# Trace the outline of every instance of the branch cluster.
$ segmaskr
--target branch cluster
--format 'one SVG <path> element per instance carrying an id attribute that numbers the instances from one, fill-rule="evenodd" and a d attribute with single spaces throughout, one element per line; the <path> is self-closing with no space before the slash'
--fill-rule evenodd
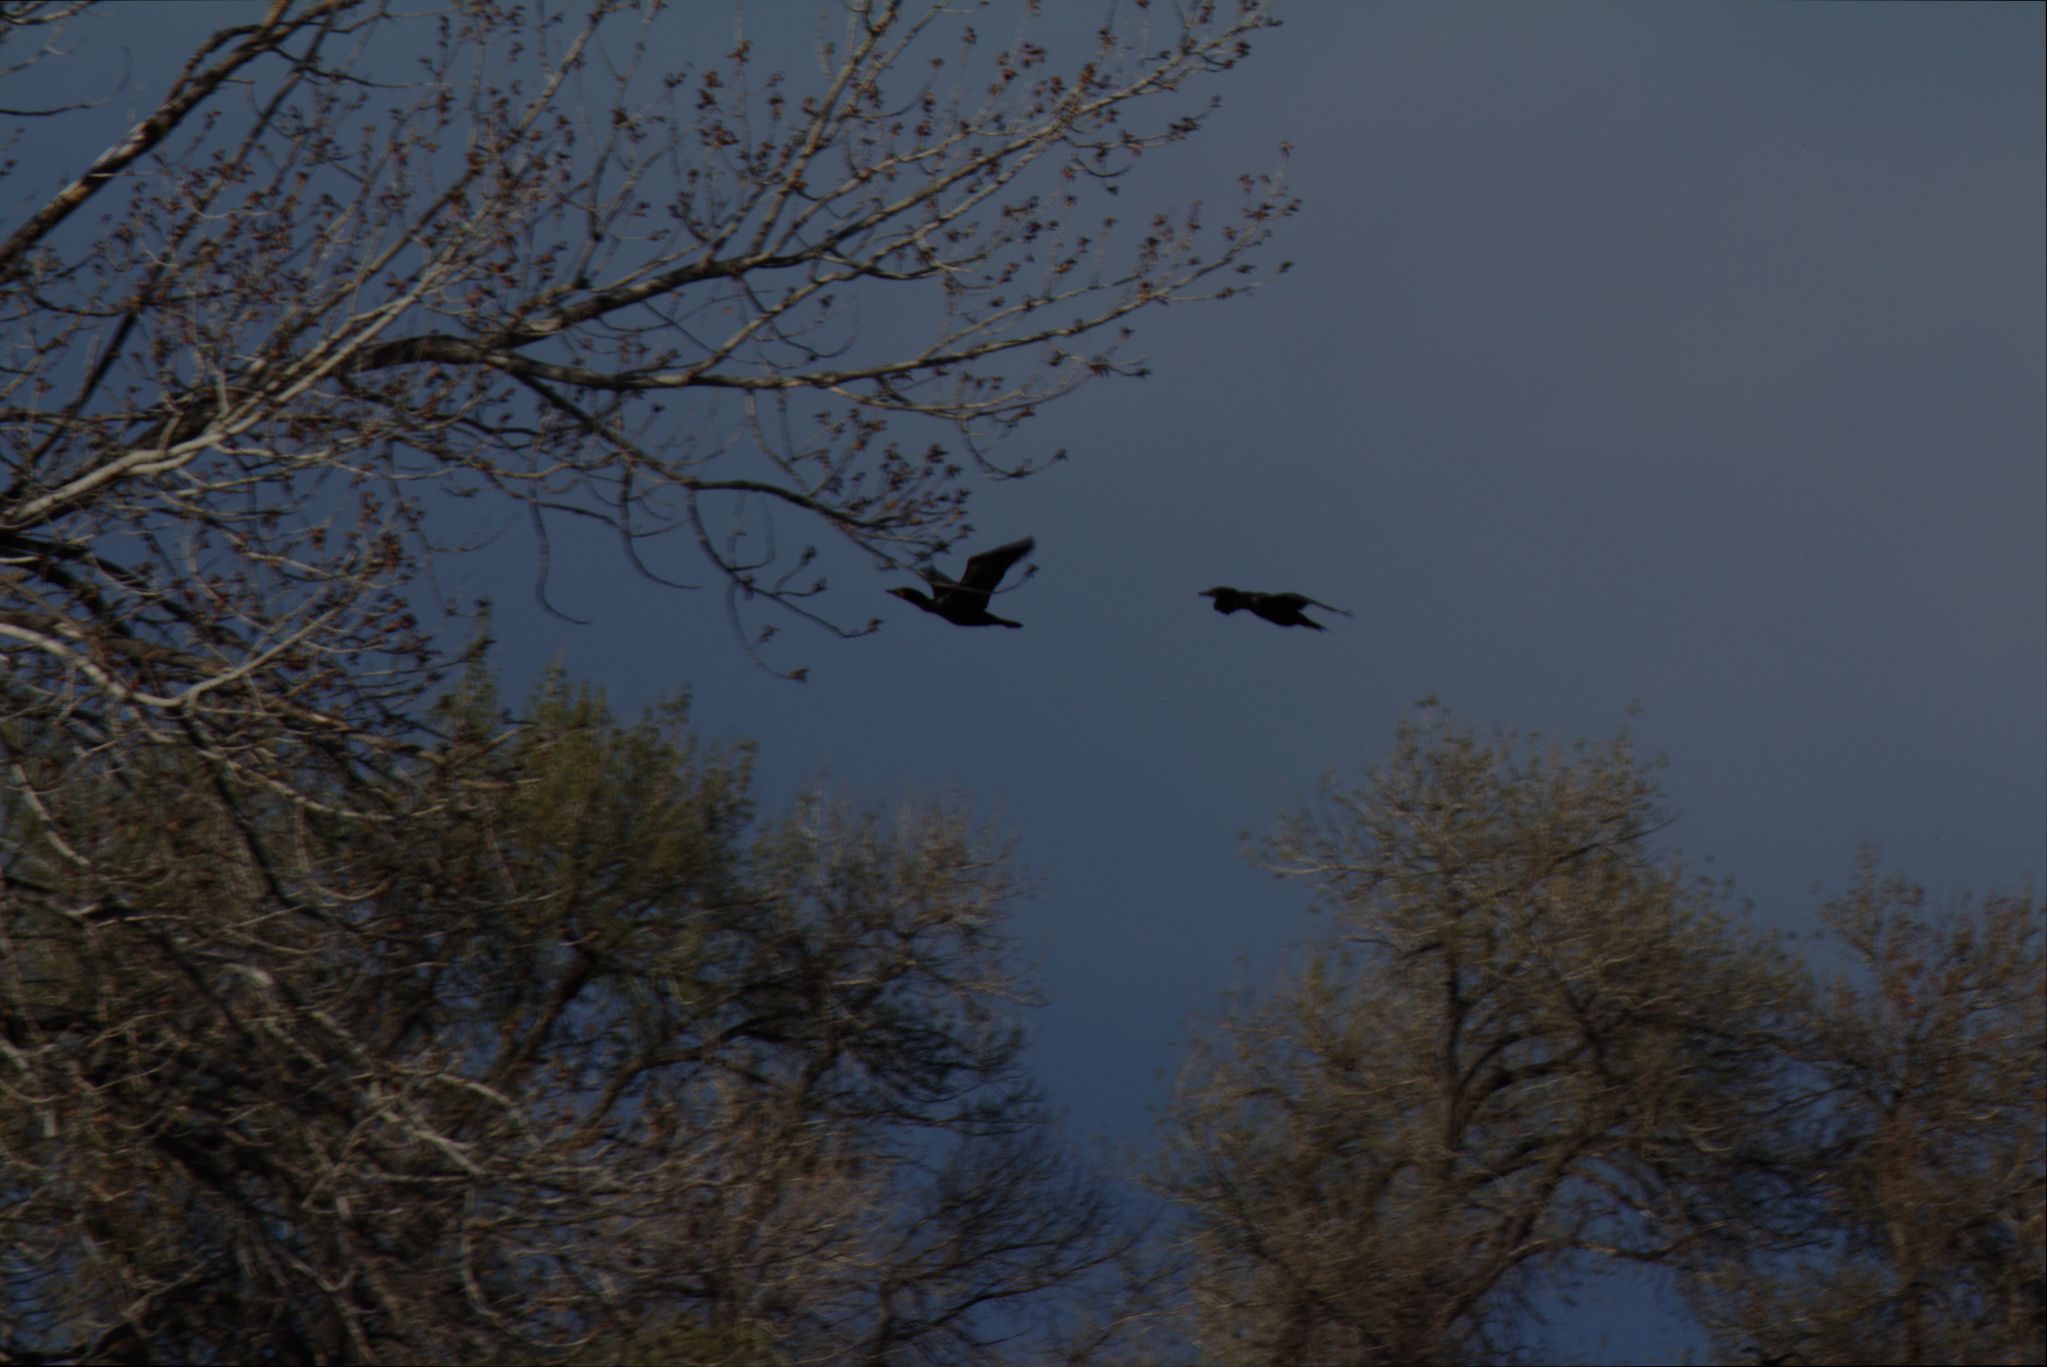
<path id="1" fill-rule="evenodd" d="M 2035 1349 L 2044 1323 L 2047 1039 L 2040 1003 L 2042 909 L 2022 896 L 1915 920 L 1916 892 L 1866 873 L 1859 891 L 1827 914 L 1871 982 L 1828 990 L 1656 842 L 1670 822 L 1650 766 L 1636 760 L 1626 739 L 1570 751 L 1483 740 L 1434 713 L 1402 731 L 1391 758 L 1355 788 L 1336 783 L 1260 853 L 1267 865 L 1317 886 L 1332 925 L 1267 998 L 1234 1001 L 1182 1070 L 1159 1187 L 1187 1212 L 1189 1318 L 1204 1361 L 1493 1361 L 1529 1352 L 1533 1308 L 1599 1264 L 1617 1259 L 1669 1270 L 1730 1356 L 1820 1362 L 2018 1360 Z"/>
<path id="2" fill-rule="evenodd" d="M 1090 1275 L 1129 1241 L 1104 1190 L 1061 1154 L 1021 1065 L 1020 987 L 998 917 L 1010 891 L 1001 856 L 955 812 L 912 813 L 890 824 L 814 796 L 774 822 L 754 817 L 743 754 L 699 750 L 678 721 L 618 727 L 595 699 L 555 682 L 537 696 L 526 728 L 500 741 L 487 692 L 468 693 L 444 720 L 455 739 L 385 795 L 401 821 L 323 822 L 256 792 L 223 793 L 182 756 L 102 775 L 91 812 L 44 812 L 7 802 L 0 953 L 0 1280 L 9 1310 L 0 1350 L 8 1360 L 357 1361 L 647 1359 L 960 1361 L 1018 1333 L 1049 1345 L 1060 1319 L 1046 1297 Z"/>
<path id="3" fill-rule="evenodd" d="M 419 620 L 442 610 L 431 567 L 516 511 L 545 548 L 562 518 L 608 527 L 641 574 L 673 583 L 642 554 L 673 532 L 724 582 L 746 649 L 759 645 L 739 609 L 768 602 L 848 635 L 872 628 L 822 613 L 819 533 L 874 565 L 928 558 L 964 530 L 968 473 L 1023 474 L 1042 462 L 993 463 L 992 446 L 1043 404 L 1094 375 L 1130 372 L 1128 319 L 1150 307 L 1250 288 L 1273 224 L 1293 207 L 1274 176 L 1246 177 L 1231 221 L 1211 228 L 1199 206 L 1089 218 L 1151 151 L 1191 135 L 1206 116 L 1184 89 L 1231 67 L 1268 18 L 1259 4 L 1130 10 L 1066 68 L 1024 30 L 996 47 L 949 5 L 851 4 L 819 44 L 821 83 L 809 90 L 762 70 L 742 24 L 722 59 L 657 71 L 673 16 L 604 4 L 553 14 L 469 4 L 435 16 L 368 0 L 280 0 L 253 22 L 210 35 L 143 120 L 0 234 L 0 620 L 24 702 L 103 738 L 122 715 L 160 737 L 183 727 L 239 765 L 280 735 L 382 739 L 440 676 L 441 654 Z M 78 108 L 53 104 L 18 139 L 55 158 Z M 954 443 L 897 439 L 893 423 L 938 422 Z M 2 38 L 69 11 L 24 6 Z M 22 59 L 30 72 L 75 60 L 53 47 Z"/>

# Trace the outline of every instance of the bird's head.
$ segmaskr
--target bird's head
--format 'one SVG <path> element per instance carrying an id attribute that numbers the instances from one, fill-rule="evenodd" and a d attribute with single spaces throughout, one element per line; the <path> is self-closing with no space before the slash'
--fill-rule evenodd
<path id="1" fill-rule="evenodd" d="M 908 587 L 896 587 L 888 590 L 889 595 L 894 596 L 922 607 L 926 606 L 934 601 L 931 597 L 920 590 Z"/>
<path id="2" fill-rule="evenodd" d="M 1217 612 L 1227 614 L 1232 613 L 1248 605 L 1248 601 L 1244 592 L 1227 586 L 1218 586 L 1201 592 L 1198 596 L 1210 597 L 1213 601 L 1212 605 Z"/>

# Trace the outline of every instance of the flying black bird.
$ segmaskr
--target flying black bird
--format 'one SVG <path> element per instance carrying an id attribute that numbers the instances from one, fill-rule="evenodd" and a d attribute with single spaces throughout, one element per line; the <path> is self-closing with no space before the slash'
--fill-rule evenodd
<path id="1" fill-rule="evenodd" d="M 1298 593 L 1285 592 L 1271 593 L 1241 590 L 1219 586 L 1202 592 L 1201 596 L 1212 597 L 1215 611 L 1226 615 L 1245 608 L 1260 618 L 1280 626 L 1303 626 L 1320 631 L 1327 628 L 1303 615 L 1303 609 L 1311 605 L 1350 617 L 1348 612 Z"/>
<path id="2" fill-rule="evenodd" d="M 998 625 L 1017 629 L 1023 624 L 999 617 L 988 611 L 991 594 L 1009 568 L 1034 549 L 1034 538 L 1028 538 L 973 555 L 957 582 L 928 569 L 918 571 L 934 591 L 931 595 L 914 588 L 894 588 L 889 593 L 960 626 Z"/>

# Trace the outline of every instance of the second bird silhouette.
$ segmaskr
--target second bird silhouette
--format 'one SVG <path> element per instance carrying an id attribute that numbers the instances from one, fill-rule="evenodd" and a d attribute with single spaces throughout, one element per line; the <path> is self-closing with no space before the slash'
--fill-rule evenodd
<path id="1" fill-rule="evenodd" d="M 1289 592 L 1266 593 L 1219 586 L 1202 592 L 1200 596 L 1212 597 L 1214 609 L 1219 613 L 1228 614 L 1247 609 L 1260 618 L 1280 626 L 1301 626 L 1320 631 L 1327 628 L 1303 615 L 1303 609 L 1312 606 L 1349 616 L 1348 612 L 1302 594 Z"/>
<path id="2" fill-rule="evenodd" d="M 987 610 L 992 593 L 1010 567 L 1034 548 L 1034 538 L 1027 538 L 971 556 L 959 580 L 950 580 L 927 568 L 918 571 L 934 591 L 930 595 L 913 588 L 889 589 L 889 593 L 959 626 L 997 625 L 1017 629 L 1023 624 L 994 615 Z"/>

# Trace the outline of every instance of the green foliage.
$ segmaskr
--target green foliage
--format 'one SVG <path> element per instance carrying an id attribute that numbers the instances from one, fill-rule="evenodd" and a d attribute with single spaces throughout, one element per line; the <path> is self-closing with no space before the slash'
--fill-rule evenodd
<path id="1" fill-rule="evenodd" d="M 1788 957 L 1659 842 L 1672 823 L 1654 776 L 1626 739 L 1562 749 L 1480 738 L 1433 709 L 1398 733 L 1390 758 L 1354 787 L 1332 782 L 1259 853 L 1271 868 L 1313 884 L 1330 926 L 1264 998 L 1234 998 L 1180 1073 L 1156 1185 L 1186 1212 L 1186 1324 L 1205 1362 L 1448 1362 L 1525 1356 L 1536 1296 L 1567 1289 L 1593 1259 L 1623 1259 L 1671 1268 L 1730 1355 L 1818 1361 L 2026 1360 L 2042 1334 L 2042 1097 L 2047 1094 L 2047 1032 L 2041 1021 L 2039 908 L 2007 896 L 1926 916 L 1917 890 L 1867 869 L 1855 893 L 1827 911 L 1861 975 L 1822 992 L 1808 967 Z"/>
<path id="2" fill-rule="evenodd" d="M 1315 889 L 1328 926 L 1270 993 L 1234 999 L 1181 1071 L 1155 1187 L 1183 1210 L 1182 1242 L 1134 1253 L 1143 1230 L 1062 1147 L 1022 1061 L 1028 988 L 1003 927 L 1015 888 L 1002 845 L 951 808 L 872 813 L 815 791 L 764 815 L 750 792 L 751 750 L 699 742 L 679 701 L 622 724 L 597 692 L 550 673 L 511 720 L 479 662 L 431 716 L 433 742 L 373 766 L 344 751 L 277 773 L 124 734 L 81 756 L 19 717 L 0 727 L 0 1025 L 0 1354 L 25 1360 L 692 1362 L 1082 1360 L 1147 1346 L 1160 1361 L 1425 1363 L 1527 1357 L 1533 1304 L 1605 1258 L 1668 1268 L 1726 1358 L 1823 1362 L 2030 1361 L 2047 1326 L 2047 1050 L 2042 907 L 2027 894 L 1935 900 L 1870 859 L 1823 916 L 1842 953 L 1831 979 L 1792 959 L 1674 853 L 1655 768 L 1619 738 L 1568 748 L 1481 737 L 1429 711 L 1360 784 L 1330 783 L 1259 855 Z"/>
<path id="3" fill-rule="evenodd" d="M 777 819 L 756 816 L 746 750 L 703 747 L 678 702 L 631 726 L 613 720 L 600 695 L 549 675 L 508 729 L 486 676 L 472 672 L 436 715 L 441 742 L 389 776 L 366 815 L 347 819 L 280 802 L 263 783 L 145 749 L 41 787 L 40 806 L 14 803 L 0 834 L 7 903 L 0 971 L 10 1088 L 0 1096 L 0 1290 L 18 1323 L 0 1347 L 90 1360 L 132 1353 L 187 1360 L 544 1358 L 798 1360 L 864 1348 L 884 1358 L 958 1358 L 1015 1329 L 1014 1316 L 1103 1263 L 1126 1241 L 1100 1188 L 1050 1143 L 1048 1114 L 1020 1068 L 1022 987 L 1001 922 L 1011 887 L 1003 852 L 955 811 L 908 811 L 889 821 L 813 793 Z M 37 759 L 18 728 L 6 736 L 17 764 Z"/>

